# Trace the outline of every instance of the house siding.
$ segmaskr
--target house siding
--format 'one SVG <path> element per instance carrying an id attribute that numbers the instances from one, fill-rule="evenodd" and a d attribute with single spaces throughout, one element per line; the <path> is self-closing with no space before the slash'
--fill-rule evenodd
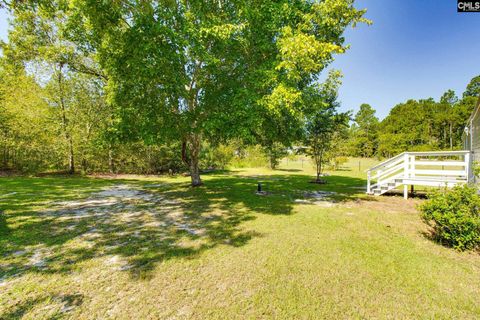
<path id="1" fill-rule="evenodd" d="M 479 98 L 477 105 L 472 113 L 472 114 L 468 120 L 467 125 L 468 129 L 468 134 L 463 134 L 464 150 L 468 150 L 472 151 L 472 157 L 473 161 L 480 162 L 480 100 Z"/>
<path id="2" fill-rule="evenodd" d="M 480 112 L 477 112 L 473 119 L 472 118 L 471 126 L 472 142 L 471 151 L 473 151 L 473 157 L 474 161 L 480 161 Z"/>
<path id="3" fill-rule="evenodd" d="M 464 150 L 468 150 L 471 151 L 471 161 L 480 164 L 480 97 L 475 108 L 467 122 L 467 129 L 463 136 L 463 140 Z M 474 182 L 479 183 L 480 181 L 480 177 L 474 177 Z"/>

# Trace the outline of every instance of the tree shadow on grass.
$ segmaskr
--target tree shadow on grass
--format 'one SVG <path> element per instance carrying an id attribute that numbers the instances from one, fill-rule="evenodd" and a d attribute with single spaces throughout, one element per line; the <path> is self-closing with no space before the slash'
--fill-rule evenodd
<path id="1" fill-rule="evenodd" d="M 412 193 L 410 190 L 408 193 L 408 198 L 411 199 L 427 199 L 428 197 L 428 192 L 424 191 L 418 191 L 416 190 Z M 382 196 L 389 197 L 404 197 L 403 190 L 393 189 L 395 190 L 391 190 L 388 192 L 383 194 Z"/>
<path id="2" fill-rule="evenodd" d="M 27 313 L 31 311 L 37 306 L 42 304 L 57 305 L 57 309 L 50 312 L 51 314 L 48 315 L 48 319 L 62 319 L 69 316 L 70 311 L 79 306 L 83 303 L 83 295 L 79 294 L 75 294 L 65 295 L 60 294 L 55 296 L 45 295 L 41 295 L 35 298 L 31 298 L 21 303 L 16 304 L 15 306 L 7 310 L 4 314 L 0 315 L 0 319 L 11 320 L 18 319 L 22 319 Z"/>
<path id="3" fill-rule="evenodd" d="M 277 168 L 273 170 L 276 170 L 274 171 L 287 172 L 302 172 L 302 170 L 300 169 L 293 169 L 281 168 Z"/>
<path id="4" fill-rule="evenodd" d="M 15 225 L 11 232 L 0 235 L 0 253 L 3 267 L 0 271 L 0 279 L 34 272 L 51 274 L 71 272 L 80 263 L 96 258 L 103 258 L 104 267 L 116 271 L 124 271 L 139 279 L 148 277 L 159 262 L 171 259 L 193 259 L 205 251 L 221 245 L 236 247 L 245 246 L 252 238 L 263 236 L 246 223 L 262 215 L 291 215 L 296 200 L 307 192 L 322 190 L 338 192 L 338 201 L 348 201 L 358 198 L 358 191 L 350 187 L 365 184 L 364 179 L 334 176 L 327 177 L 328 185 L 310 185 L 311 177 L 299 174 L 260 176 L 240 176 L 227 173 L 206 176 L 204 187 L 192 188 L 186 183 L 168 181 L 157 184 L 142 180 L 119 180 L 76 178 L 44 178 L 12 180 L 5 184 L 8 191 L 17 193 L 0 200 L 0 209 L 8 210 L 7 221 Z M 267 195 L 263 197 L 255 193 L 259 179 L 263 182 Z"/>
<path id="5" fill-rule="evenodd" d="M 10 229 L 7 224 L 7 222 L 5 214 L 1 211 L 0 212 L 0 238 L 3 234 L 5 236 L 9 234 L 11 230 Z"/>

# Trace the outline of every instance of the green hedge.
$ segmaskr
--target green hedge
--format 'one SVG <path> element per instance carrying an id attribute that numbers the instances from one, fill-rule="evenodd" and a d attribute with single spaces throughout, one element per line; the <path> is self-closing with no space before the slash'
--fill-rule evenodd
<path id="1" fill-rule="evenodd" d="M 433 234 L 436 240 L 443 244 L 459 250 L 469 250 L 479 247 L 480 243 L 480 198 L 477 188 L 472 186 L 464 185 L 455 187 L 450 190 L 443 190 L 432 193 L 427 201 L 420 206 L 422 213 L 422 218 L 433 230 Z"/>

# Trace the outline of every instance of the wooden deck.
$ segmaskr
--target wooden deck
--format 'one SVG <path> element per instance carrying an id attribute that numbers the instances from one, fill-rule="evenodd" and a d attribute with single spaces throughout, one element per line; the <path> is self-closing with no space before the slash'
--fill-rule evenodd
<path id="1" fill-rule="evenodd" d="M 377 196 L 384 194 L 403 185 L 404 193 L 404 197 L 408 198 L 408 186 L 452 187 L 459 184 L 464 184 L 473 181 L 472 160 L 470 151 L 443 151 L 439 152 L 404 152 L 377 165 L 371 168 L 367 172 L 367 193 Z"/>

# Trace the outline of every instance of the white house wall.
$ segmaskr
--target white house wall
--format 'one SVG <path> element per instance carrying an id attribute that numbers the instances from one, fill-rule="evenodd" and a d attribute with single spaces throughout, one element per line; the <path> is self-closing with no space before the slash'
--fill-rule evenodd
<path id="1" fill-rule="evenodd" d="M 472 145 L 473 157 L 474 161 L 480 162 L 480 111 L 478 107 L 477 106 L 477 111 L 472 120 L 471 127 L 472 138 L 471 136 Z"/>

